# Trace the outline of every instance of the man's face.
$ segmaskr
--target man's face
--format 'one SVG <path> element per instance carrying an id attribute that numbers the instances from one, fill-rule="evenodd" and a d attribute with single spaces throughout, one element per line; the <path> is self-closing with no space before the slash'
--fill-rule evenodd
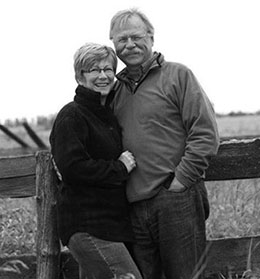
<path id="1" fill-rule="evenodd" d="M 141 65 L 153 56 L 152 55 L 153 37 L 147 33 L 145 24 L 143 22 L 138 16 L 131 16 L 125 24 L 120 27 L 115 26 L 113 31 L 113 41 L 117 55 L 128 67 L 136 67 Z"/>

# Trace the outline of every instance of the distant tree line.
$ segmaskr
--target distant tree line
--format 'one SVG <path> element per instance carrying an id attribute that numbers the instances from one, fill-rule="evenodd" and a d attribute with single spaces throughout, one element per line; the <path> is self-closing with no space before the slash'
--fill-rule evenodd
<path id="1" fill-rule="evenodd" d="M 20 126 L 25 122 L 33 126 L 40 126 L 46 129 L 46 130 L 51 129 L 52 126 L 56 117 L 56 115 L 51 115 L 47 116 L 38 116 L 35 118 L 28 120 L 27 118 L 23 118 L 17 119 L 19 118 L 11 119 L 6 119 L 3 124 L 4 126 L 9 127 L 15 127 Z"/>
<path id="2" fill-rule="evenodd" d="M 43 116 L 39 116 L 30 120 L 29 120 L 26 118 L 6 119 L 3 124 L 4 126 L 9 127 L 16 127 L 22 125 L 22 123 L 26 122 L 31 125 L 34 126 L 39 126 L 44 127 L 47 131 L 47 129 L 51 129 L 52 126 L 56 117 L 56 114 L 51 114 L 53 115 Z M 239 116 L 256 115 L 260 115 L 260 110 L 256 111 L 258 112 L 252 113 L 247 113 L 240 111 L 236 112 L 232 111 L 230 113 L 226 114 L 222 114 L 216 113 L 217 117 L 224 117 L 228 116 L 233 117 Z"/>
<path id="3" fill-rule="evenodd" d="M 256 111 L 258 112 L 252 113 L 248 113 L 241 111 L 236 111 L 238 112 L 231 111 L 230 113 L 226 114 L 222 114 L 216 113 L 217 117 L 223 117 L 228 116 L 232 117 L 241 116 L 256 115 L 260 115 L 260 110 Z"/>

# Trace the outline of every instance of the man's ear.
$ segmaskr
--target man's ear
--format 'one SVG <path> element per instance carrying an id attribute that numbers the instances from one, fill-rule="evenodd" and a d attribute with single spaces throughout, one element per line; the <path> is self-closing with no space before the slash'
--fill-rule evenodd
<path id="1" fill-rule="evenodd" d="M 154 36 L 149 36 L 151 37 L 152 45 L 153 47 L 154 43 Z"/>

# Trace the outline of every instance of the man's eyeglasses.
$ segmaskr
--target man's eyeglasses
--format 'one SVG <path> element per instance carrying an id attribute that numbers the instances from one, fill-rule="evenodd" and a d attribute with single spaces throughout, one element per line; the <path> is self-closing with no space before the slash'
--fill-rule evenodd
<path id="1" fill-rule="evenodd" d="M 125 44 L 128 42 L 128 38 L 129 40 L 130 38 L 133 43 L 137 43 L 147 36 L 147 33 L 143 34 L 140 35 L 138 34 L 126 36 L 118 37 L 115 38 L 115 41 L 116 43 Z"/>
<path id="2" fill-rule="evenodd" d="M 91 74 L 93 76 L 99 76 L 101 74 L 102 70 L 104 74 L 108 76 L 110 76 L 114 75 L 114 70 L 111 68 L 102 68 L 104 69 L 98 68 L 92 68 L 88 71 L 83 71 L 83 72 Z"/>

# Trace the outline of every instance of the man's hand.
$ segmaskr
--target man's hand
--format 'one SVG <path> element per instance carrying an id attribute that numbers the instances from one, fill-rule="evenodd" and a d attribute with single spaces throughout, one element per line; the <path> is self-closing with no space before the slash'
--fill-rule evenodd
<path id="1" fill-rule="evenodd" d="M 187 188 L 187 187 L 183 185 L 183 184 L 178 181 L 176 177 L 174 177 L 173 181 L 171 183 L 169 188 L 168 189 L 169 191 L 178 192 L 184 192 Z"/>

